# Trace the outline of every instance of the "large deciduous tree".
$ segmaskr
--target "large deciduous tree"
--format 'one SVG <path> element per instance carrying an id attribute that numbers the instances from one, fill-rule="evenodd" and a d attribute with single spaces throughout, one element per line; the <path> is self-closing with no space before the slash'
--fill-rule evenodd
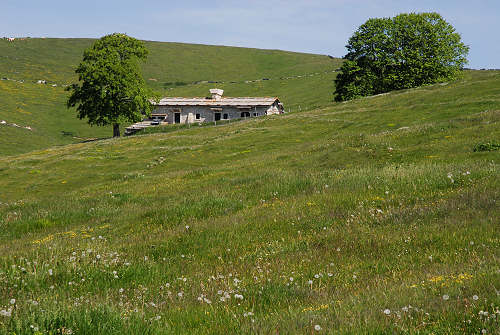
<path id="1" fill-rule="evenodd" d="M 71 85 L 67 88 L 71 93 L 67 103 L 68 108 L 76 106 L 79 119 L 87 118 L 89 124 L 103 126 L 113 124 L 113 136 L 120 136 L 120 124 L 124 122 L 136 122 L 141 120 L 144 115 L 150 114 L 152 107 L 150 100 L 154 94 L 147 89 L 137 61 L 146 59 L 148 51 L 142 42 L 124 34 L 115 33 L 103 37 L 95 42 L 92 47 L 84 51 L 83 59 L 75 71 L 78 75 L 80 83 Z"/>
<path id="2" fill-rule="evenodd" d="M 393 18 L 380 18 L 370 19 L 362 25 L 358 29 L 350 38 L 346 47 L 348 52 L 344 57 L 345 61 L 335 81 L 336 85 L 335 101 L 343 101 L 353 99 L 358 97 L 382 93 L 393 90 L 417 87 L 422 85 L 455 79 L 460 73 L 467 61 L 466 57 L 469 49 L 461 40 L 460 36 L 451 25 L 444 20 L 439 13 L 413 13 L 409 14 L 401 14 Z"/>

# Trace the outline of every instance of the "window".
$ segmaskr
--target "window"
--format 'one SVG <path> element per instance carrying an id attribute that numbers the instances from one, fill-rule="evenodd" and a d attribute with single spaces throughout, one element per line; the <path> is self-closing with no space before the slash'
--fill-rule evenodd
<path id="1" fill-rule="evenodd" d="M 248 112 L 241 112 L 241 116 L 242 118 L 249 117 L 250 117 L 250 113 Z"/>
<path id="2" fill-rule="evenodd" d="M 196 120 L 200 120 L 201 118 L 201 116 L 198 112 L 195 117 Z"/>
<path id="3" fill-rule="evenodd" d="M 229 118 L 228 114 L 226 113 L 223 114 L 223 119 L 226 120 Z"/>
<path id="4" fill-rule="evenodd" d="M 259 116 L 259 113 L 253 113 L 253 115 L 254 117 Z"/>

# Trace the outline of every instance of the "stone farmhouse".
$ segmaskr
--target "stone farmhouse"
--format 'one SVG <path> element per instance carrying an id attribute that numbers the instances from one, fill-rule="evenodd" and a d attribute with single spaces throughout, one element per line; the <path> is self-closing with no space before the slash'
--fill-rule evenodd
<path id="1" fill-rule="evenodd" d="M 206 98 L 163 98 L 157 104 L 150 118 L 135 124 L 127 128 L 126 135 L 131 134 L 143 128 L 164 124 L 186 124 L 227 120 L 255 117 L 274 114 L 280 114 L 284 112 L 284 107 L 278 98 L 274 97 L 241 97 L 237 98 L 223 97 L 223 89 L 210 89 L 211 96 Z"/>

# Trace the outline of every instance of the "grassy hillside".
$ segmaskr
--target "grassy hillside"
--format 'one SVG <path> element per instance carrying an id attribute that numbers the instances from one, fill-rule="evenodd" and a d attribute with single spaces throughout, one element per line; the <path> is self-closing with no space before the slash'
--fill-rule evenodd
<path id="1" fill-rule="evenodd" d="M 473 71 L 457 82 L 398 92 L 291 114 L 247 120 L 217 127 L 193 127 L 168 133 L 81 143 L 0 159 L 0 319 L 0 333 L 32 334 L 35 328 L 44 333 L 120 334 L 321 333 L 389 333 L 456 334 L 499 333 L 500 245 L 499 233 L 500 202 L 499 151 L 473 152 L 475 144 L 500 141 L 500 71 Z"/>
<path id="2" fill-rule="evenodd" d="M 310 108 L 329 104 L 332 99 L 334 71 L 339 65 L 339 60 L 320 55 L 305 54 L 282 51 L 172 43 L 145 42 L 150 52 L 148 60 L 143 66 L 143 73 L 148 85 L 165 96 L 176 96 L 207 95 L 209 88 L 222 87 L 229 96 L 280 96 L 288 109 Z M 5 156 L 63 144 L 80 142 L 85 139 L 108 137 L 111 133 L 111 128 L 89 127 L 84 120 L 77 120 L 75 112 L 64 107 L 67 96 L 63 86 L 76 81 L 74 71 L 81 59 L 84 49 L 89 47 L 93 41 L 89 39 L 28 39 L 11 42 L 1 39 L 0 44 L 0 79 L 0 115 L 0 121 L 5 121 L 8 125 L 0 125 L 0 153 Z M 47 84 L 36 84 L 40 80 L 45 80 Z"/>

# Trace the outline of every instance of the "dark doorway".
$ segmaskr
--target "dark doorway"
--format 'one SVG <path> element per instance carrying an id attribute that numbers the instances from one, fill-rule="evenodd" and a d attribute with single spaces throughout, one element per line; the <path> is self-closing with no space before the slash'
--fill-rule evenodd
<path id="1" fill-rule="evenodd" d="M 221 119 L 221 113 L 214 113 L 215 121 L 220 121 Z"/>
<path id="2" fill-rule="evenodd" d="M 182 114 L 178 113 L 175 113 L 174 116 L 174 123 L 180 123 L 180 115 Z"/>
<path id="3" fill-rule="evenodd" d="M 241 117 L 243 118 L 250 117 L 250 112 L 241 112 Z"/>

